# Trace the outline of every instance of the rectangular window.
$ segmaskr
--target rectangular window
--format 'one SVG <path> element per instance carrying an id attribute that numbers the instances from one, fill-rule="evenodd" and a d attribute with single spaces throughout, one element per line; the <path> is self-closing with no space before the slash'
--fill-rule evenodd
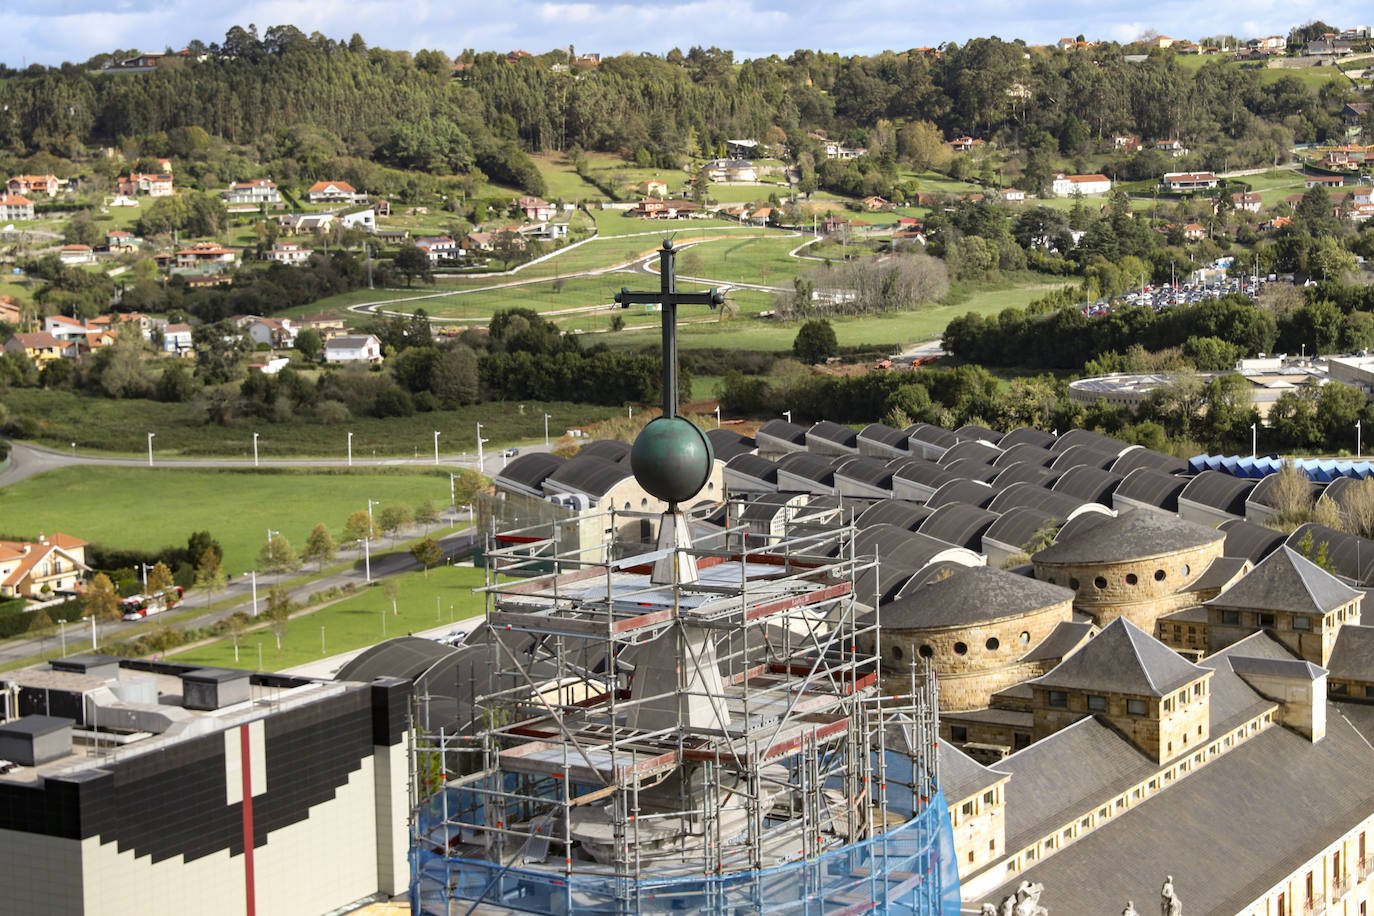
<path id="1" fill-rule="evenodd" d="M 967 728 L 963 726 L 951 726 L 951 741 L 960 743 L 968 741 L 967 732 Z"/>
<path id="2" fill-rule="evenodd" d="M 984 793 L 983 800 L 984 804 L 993 804 L 995 799 L 995 794 L 992 790 L 988 792 Z"/>
<path id="3" fill-rule="evenodd" d="M 1295 615 L 1292 619 L 1292 629 L 1296 631 L 1309 631 L 1312 629 L 1310 617 L 1305 616 Z"/>
<path id="4" fill-rule="evenodd" d="M 1329 686 L 1329 693 L 1336 695 L 1346 695 L 1348 690 L 1347 685 L 1342 683 L 1331 683 Z"/>
<path id="5" fill-rule="evenodd" d="M 1067 694 L 1065 691 L 1051 690 L 1048 693 L 1048 700 L 1049 706 L 1059 708 L 1067 708 Z"/>
<path id="6" fill-rule="evenodd" d="M 1095 712 L 1105 712 L 1107 707 L 1106 698 L 1102 696 L 1092 695 L 1087 696 L 1087 706 L 1089 710 Z"/>
<path id="7" fill-rule="evenodd" d="M 1256 612 L 1256 625 L 1260 627 L 1274 628 L 1275 624 L 1275 614 L 1266 612 Z"/>
<path id="8" fill-rule="evenodd" d="M 1031 738 L 1029 734 L 1023 733 L 1014 733 L 1013 737 L 1014 741 L 1014 749 L 1019 750 L 1029 746 L 1031 742 Z"/>
<path id="9" fill-rule="evenodd" d="M 961 814 L 965 816 L 972 816 L 974 807 L 973 802 L 965 802 L 961 807 Z"/>
<path id="10" fill-rule="evenodd" d="M 1201 696 L 1203 692 L 1203 686 L 1204 686 L 1202 682 L 1198 682 L 1193 685 L 1193 695 L 1196 697 Z"/>
<path id="11" fill-rule="evenodd" d="M 1144 716 L 1147 714 L 1146 701 L 1138 699 L 1128 699 L 1126 704 L 1128 715 L 1137 716 Z"/>
<path id="12" fill-rule="evenodd" d="M 1225 625 L 1239 625 L 1239 611 L 1234 611 L 1221 610 L 1221 623 Z"/>

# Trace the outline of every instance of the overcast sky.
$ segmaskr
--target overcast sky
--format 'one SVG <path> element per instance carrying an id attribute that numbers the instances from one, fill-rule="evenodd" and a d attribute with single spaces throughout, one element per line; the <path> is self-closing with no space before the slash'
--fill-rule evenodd
<path id="1" fill-rule="evenodd" d="M 466 48 L 504 52 L 520 48 L 536 53 L 573 44 L 578 51 L 611 54 L 713 45 L 735 51 L 737 59 L 810 48 L 851 54 L 904 49 L 991 35 L 1041 44 L 1082 33 L 1090 39 L 1130 41 L 1149 29 L 1172 37 L 1196 39 L 1221 32 L 1245 37 L 1287 33 L 1291 27 L 1317 18 L 1337 27 L 1372 24 L 1374 10 L 1368 0 L 1214 0 L 1210 3 L 1193 0 L 1059 0 L 1055 3 L 978 0 L 950 3 L 923 0 L 647 0 L 635 2 L 570 2 L 566 0 L 506 0 L 498 3 L 383 0 L 0 0 L 4 23 L 0 57 L 9 66 L 83 61 L 98 53 L 119 49 L 154 51 L 183 47 L 189 40 L 220 41 L 231 26 L 256 23 L 260 34 L 270 25 L 293 24 L 308 34 L 316 30 L 340 40 L 358 31 L 369 44 L 396 49 L 436 48 L 452 55 Z"/>

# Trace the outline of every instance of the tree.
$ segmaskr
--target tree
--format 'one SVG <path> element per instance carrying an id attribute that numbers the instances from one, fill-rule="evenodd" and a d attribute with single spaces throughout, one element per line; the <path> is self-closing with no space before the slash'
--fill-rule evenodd
<path id="1" fill-rule="evenodd" d="M 224 588 L 226 584 L 226 576 L 221 565 L 219 553 L 211 546 L 207 546 L 199 559 L 195 572 L 194 587 L 205 589 L 207 596 L 206 607 L 212 601 L 214 593 Z"/>
<path id="2" fill-rule="evenodd" d="M 323 346 L 320 333 L 315 328 L 305 328 L 298 333 L 294 344 L 295 349 L 309 360 L 313 361 L 317 359 L 322 350 Z"/>
<path id="3" fill-rule="evenodd" d="M 265 571 L 279 573 L 298 569 L 300 565 L 300 559 L 287 539 L 281 533 L 274 533 L 258 553 L 258 566 Z"/>
<path id="4" fill-rule="evenodd" d="M 346 521 L 344 529 L 344 540 L 348 543 L 355 544 L 359 543 L 365 539 L 375 535 L 371 518 L 368 512 L 363 510 L 358 510 L 350 515 Z"/>
<path id="5" fill-rule="evenodd" d="M 793 344 L 793 353 L 802 361 L 809 364 L 819 363 L 838 353 L 838 342 L 833 328 L 827 319 L 811 319 L 804 323 L 798 332 Z"/>
<path id="6" fill-rule="evenodd" d="M 426 283 L 433 283 L 432 265 L 427 253 L 415 246 L 405 245 L 399 249 L 393 261 L 393 267 L 395 271 L 406 279 L 406 285 L 408 289 L 412 284 L 412 280 L 417 278 Z"/>
<path id="7" fill-rule="evenodd" d="M 392 578 L 384 580 L 383 587 L 383 592 L 390 601 L 393 609 L 393 616 L 398 616 L 397 600 L 400 593 L 400 585 L 399 580 Z"/>
<path id="8" fill-rule="evenodd" d="M 503 268 L 508 269 L 511 262 L 523 258 L 526 253 L 526 247 L 525 240 L 515 232 L 507 229 L 498 232 L 492 239 L 492 252 L 494 256 L 503 262 Z"/>
<path id="9" fill-rule="evenodd" d="M 411 522 L 412 516 L 410 509 L 398 504 L 392 504 L 383 508 L 378 518 L 378 526 L 384 534 L 393 538 L 400 529 Z"/>
<path id="10" fill-rule="evenodd" d="M 439 512 L 433 498 L 428 498 L 415 510 L 414 517 L 416 522 L 424 525 L 427 534 L 430 526 L 437 522 L 439 517 Z"/>
<path id="11" fill-rule="evenodd" d="M 210 550 L 217 561 L 222 562 L 223 554 L 222 548 L 217 540 L 213 538 L 209 531 L 207 530 L 192 533 L 188 538 L 185 557 L 190 561 L 200 563 L 206 550 Z"/>
<path id="12" fill-rule="evenodd" d="M 149 572 L 147 580 L 147 590 L 149 594 L 162 596 L 168 608 L 175 605 L 177 600 L 173 575 L 168 567 L 160 560 L 152 568 Z"/>
<path id="13" fill-rule="evenodd" d="M 423 566 L 426 578 L 429 567 L 437 563 L 442 557 L 442 549 L 437 540 L 430 537 L 426 537 L 411 548 L 411 552 L 416 561 Z"/>
<path id="14" fill-rule="evenodd" d="M 244 613 L 240 611 L 232 614 L 225 619 L 225 627 L 233 642 L 234 650 L 234 659 L 237 664 L 239 660 L 239 643 L 249 623 L 249 617 Z"/>
<path id="15" fill-rule="evenodd" d="M 317 561 L 317 569 L 322 569 L 323 565 L 334 558 L 336 551 L 336 545 L 328 528 L 322 524 L 317 524 L 309 536 L 303 552 L 303 559 Z"/>
<path id="16" fill-rule="evenodd" d="M 105 573 L 97 573 L 82 595 L 82 604 L 83 616 L 102 621 L 111 621 L 119 618 L 119 598 L 112 581 Z"/>
<path id="17" fill-rule="evenodd" d="M 40 654 L 44 649 L 46 641 L 57 627 L 45 608 L 40 608 L 29 623 L 28 633 L 38 636 L 40 643 Z"/>
<path id="18" fill-rule="evenodd" d="M 281 640 L 287 631 L 292 604 L 288 592 L 281 585 L 274 585 L 269 590 L 267 601 L 266 614 L 269 620 L 269 625 L 275 637 L 277 651 L 281 650 Z"/>

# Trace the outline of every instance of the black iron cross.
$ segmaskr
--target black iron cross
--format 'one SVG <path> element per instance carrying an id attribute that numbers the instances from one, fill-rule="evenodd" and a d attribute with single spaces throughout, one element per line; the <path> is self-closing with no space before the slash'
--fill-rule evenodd
<path id="1" fill-rule="evenodd" d="M 671 238 L 665 238 L 659 251 L 661 287 L 659 292 L 633 292 L 625 288 L 615 294 L 614 301 L 623 308 L 633 304 L 661 304 L 662 310 L 663 404 L 663 416 L 668 419 L 676 415 L 678 376 L 676 325 L 676 308 L 678 304 L 718 306 L 724 303 L 724 294 L 716 289 L 692 293 L 679 293 L 676 288 L 675 259 L 677 253 Z"/>

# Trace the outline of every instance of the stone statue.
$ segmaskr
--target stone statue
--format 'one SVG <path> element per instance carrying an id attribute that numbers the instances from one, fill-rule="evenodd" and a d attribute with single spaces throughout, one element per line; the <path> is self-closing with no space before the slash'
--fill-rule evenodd
<path id="1" fill-rule="evenodd" d="M 1161 889 L 1160 896 L 1161 916 L 1182 916 L 1182 910 L 1181 903 L 1175 891 L 1172 875 L 1168 875 Z"/>
<path id="2" fill-rule="evenodd" d="M 1126 907 L 1122 912 L 1121 916 L 1139 916 L 1138 912 L 1134 907 L 1133 900 L 1128 900 Z"/>
<path id="3" fill-rule="evenodd" d="M 996 906 L 991 903 L 983 903 L 980 910 L 980 916 L 998 916 Z"/>
<path id="4" fill-rule="evenodd" d="M 1005 897 L 1001 903 L 998 916 L 1015 916 L 1016 896 L 1013 894 Z"/>
<path id="5" fill-rule="evenodd" d="M 1014 916 L 1048 916 L 1047 909 L 1039 905 L 1038 901 L 1044 889 L 1042 884 L 1023 880 L 1016 892 L 1015 899 Z"/>

